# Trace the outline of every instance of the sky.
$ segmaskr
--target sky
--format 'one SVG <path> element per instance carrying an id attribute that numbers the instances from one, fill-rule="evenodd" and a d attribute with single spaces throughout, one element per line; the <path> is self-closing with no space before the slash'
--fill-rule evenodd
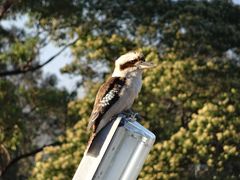
<path id="1" fill-rule="evenodd" d="M 240 0 L 234 0 L 232 1 L 236 4 L 240 4 Z"/>
<path id="2" fill-rule="evenodd" d="M 71 75 L 63 74 L 59 70 L 67 64 L 71 62 L 71 53 L 69 48 L 57 57 L 51 62 L 42 68 L 44 74 L 48 74 L 48 73 L 57 75 L 59 81 L 58 82 L 58 87 L 64 87 L 68 89 L 70 91 L 74 89 L 76 82 L 80 78 L 69 76 Z M 51 43 L 45 47 L 41 50 L 40 56 L 41 62 L 45 62 L 50 57 L 56 54 L 60 49 Z"/>
<path id="3" fill-rule="evenodd" d="M 42 68 L 44 75 L 49 74 L 53 74 L 57 75 L 59 81 L 58 82 L 58 87 L 65 87 L 68 91 L 72 91 L 75 87 L 76 81 L 81 78 L 79 77 L 73 77 L 69 75 L 60 73 L 60 69 L 70 62 L 71 60 L 71 53 L 69 48 L 68 48 L 61 54 L 51 62 Z M 50 43 L 40 51 L 40 59 L 42 63 L 44 62 L 59 51 L 61 49 L 58 47 L 54 46 L 54 44 Z M 27 20 L 27 19 L 26 15 L 22 17 L 18 18 L 14 21 L 12 20 L 4 21 L 4 20 L 0 22 L 0 24 L 4 27 L 9 27 L 13 25 L 17 26 L 18 27 L 24 27 L 25 24 Z M 234 0 L 232 1 L 236 4 L 240 4 L 240 0 Z"/>
<path id="4" fill-rule="evenodd" d="M 55 74 L 58 78 L 58 87 L 62 88 L 63 87 L 67 89 L 70 93 L 74 88 L 75 90 L 76 81 L 80 79 L 80 77 L 74 77 L 67 74 L 61 74 L 60 69 L 70 62 L 71 60 L 71 53 L 69 48 L 62 53 L 58 56 L 52 61 L 48 64 L 43 67 L 42 70 L 44 75 L 51 74 Z M 51 43 L 46 46 L 40 50 L 40 62 L 43 63 L 58 52 L 61 48 L 62 47 L 57 47 L 52 43 Z M 0 23 L 3 27 L 10 28 L 11 26 L 15 26 L 20 28 L 24 28 L 25 24 L 28 20 L 27 16 L 21 16 L 23 17 L 19 17 L 15 20 L 4 20 L 0 21 Z"/>

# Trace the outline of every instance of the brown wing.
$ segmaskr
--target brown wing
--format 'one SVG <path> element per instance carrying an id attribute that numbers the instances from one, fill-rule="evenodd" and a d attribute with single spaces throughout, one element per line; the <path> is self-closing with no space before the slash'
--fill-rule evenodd
<path id="1" fill-rule="evenodd" d="M 100 88 L 97 94 L 94 105 L 93 110 L 91 114 L 88 126 L 88 128 L 89 130 L 92 126 L 93 128 L 93 132 L 95 132 L 100 121 L 102 117 L 109 108 L 119 99 L 119 95 L 118 95 L 125 82 L 125 78 L 117 77 L 110 77 Z"/>

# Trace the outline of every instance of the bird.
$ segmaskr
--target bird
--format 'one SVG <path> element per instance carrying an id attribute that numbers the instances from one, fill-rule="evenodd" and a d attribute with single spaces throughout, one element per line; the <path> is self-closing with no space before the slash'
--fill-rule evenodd
<path id="1" fill-rule="evenodd" d="M 154 67 L 153 63 L 147 62 L 146 63 L 143 53 L 136 51 L 132 51 L 120 56 L 115 62 L 115 67 L 111 77 L 108 78 L 105 83 L 102 84 L 99 89 L 96 96 L 95 101 L 92 112 L 89 119 L 88 130 L 92 128 L 93 135 L 92 139 L 111 121 L 113 117 L 125 111 L 130 111 L 131 113 L 131 108 L 141 89 L 142 85 L 142 75 L 144 69 L 148 69 Z"/>

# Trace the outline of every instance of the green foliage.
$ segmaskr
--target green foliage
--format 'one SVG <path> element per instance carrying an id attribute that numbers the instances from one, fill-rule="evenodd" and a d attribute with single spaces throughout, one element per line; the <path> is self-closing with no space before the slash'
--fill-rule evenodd
<path id="1" fill-rule="evenodd" d="M 151 179 L 208 178 L 222 179 L 222 177 L 235 179 L 239 179 L 239 161 L 232 161 L 239 157 L 239 144 L 240 140 L 239 135 L 239 117 L 240 113 L 239 108 L 239 98 L 238 88 L 240 85 L 237 79 L 240 79 L 239 69 L 233 61 L 214 58 L 206 60 L 187 59 L 183 60 L 176 60 L 175 56 L 169 54 L 159 65 L 157 68 L 150 72 L 144 80 L 144 88 L 145 94 L 151 94 L 147 98 L 142 95 L 138 104 L 139 112 L 143 112 L 148 125 L 156 134 L 158 139 L 150 156 L 147 161 L 141 174 L 141 179 Z M 144 104 L 149 104 L 150 106 L 146 108 Z"/>
<path id="2" fill-rule="evenodd" d="M 16 150 L 16 148 L 19 144 L 19 140 L 22 139 L 22 132 L 20 131 L 21 125 L 21 123 L 18 118 L 21 114 L 21 110 L 18 97 L 16 91 L 14 84 L 10 82 L 5 80 L 1 80 L 0 83 L 0 90 L 1 88 L 0 95 L 0 107 L 4 107 L 4 111 L 0 111 L 0 127 L 1 131 L 0 135 L 0 139 L 1 145 L 3 141 L 4 142 L 6 143 L 5 146 L 10 147 L 11 150 Z"/>
<path id="3" fill-rule="evenodd" d="M 0 170 L 4 170 L 8 162 L 21 154 L 27 153 L 41 145 L 35 142 L 44 134 L 47 134 L 53 141 L 58 136 L 60 132 L 63 133 L 66 127 L 65 126 L 70 123 L 66 122 L 67 111 L 68 93 L 64 90 L 59 90 L 46 84 L 47 80 L 43 79 L 44 82 L 44 86 L 35 84 L 31 80 L 26 83 L 27 79 L 24 78 L 20 85 L 8 79 L 0 79 L 0 106 L 2 107 L 0 111 L 0 150 L 1 158 L 9 160 L 0 161 Z M 54 130 L 49 131 L 50 127 Z"/>
<path id="4" fill-rule="evenodd" d="M 36 146 L 33 142 L 42 134 L 47 134 L 54 140 L 60 141 L 61 145 L 46 148 L 35 156 L 34 167 L 30 174 L 24 174 L 32 179 L 71 179 L 83 154 L 89 136 L 86 130 L 87 121 L 91 111 L 96 92 L 100 84 L 106 77 L 113 67 L 115 59 L 120 55 L 130 50 L 142 50 L 147 60 L 156 63 L 157 67 L 144 74 L 143 87 L 139 97 L 133 108 L 145 118 L 140 122 L 156 134 L 157 140 L 138 179 L 240 179 L 240 163 L 239 159 L 240 141 L 240 99 L 239 95 L 240 83 L 239 59 L 240 45 L 240 7 L 227 0 L 221 1 L 155 1 L 136 1 L 132 0 L 112 1 L 83 1 L 79 0 L 59 2 L 55 0 L 35 1 L 23 0 L 10 9 L 10 13 L 6 15 L 6 19 L 14 18 L 20 14 L 26 14 L 29 18 L 28 27 L 33 33 L 27 33 L 23 30 L 12 28 L 10 32 L 0 24 L 0 64 L 1 70 L 23 69 L 39 63 L 38 59 L 39 53 L 38 48 L 42 47 L 50 40 L 60 46 L 73 39 L 78 38 L 77 42 L 71 47 L 72 61 L 60 71 L 82 77 L 79 85 L 84 91 L 84 95 L 80 100 L 72 99 L 67 92 L 56 88 L 56 78 L 52 76 L 43 78 L 40 71 L 17 77 L 9 77 L 0 79 L 0 105 L 4 106 L 4 110 L 0 110 L 0 153 L 7 159 Z M 46 129 L 36 129 L 43 124 L 48 124 Z"/>
<path id="5" fill-rule="evenodd" d="M 87 97 L 82 100 L 69 102 L 68 107 L 69 111 L 69 115 L 76 113 L 79 113 L 81 121 L 75 124 L 73 128 L 69 128 L 64 136 L 59 137 L 59 141 L 63 143 L 62 145 L 55 147 L 49 147 L 45 148 L 43 152 L 37 154 L 35 158 L 36 163 L 34 168 L 32 172 L 32 179 L 44 180 L 47 179 L 53 179 L 60 180 L 71 179 L 82 157 L 88 141 L 89 137 L 87 132 L 87 128 L 88 120 L 93 101 L 93 96 L 96 92 L 96 87 L 89 92 Z"/>
<path id="6" fill-rule="evenodd" d="M 49 147 L 45 148 L 43 153 L 36 154 L 35 160 L 36 162 L 34 170 L 32 172 L 32 177 L 29 179 L 39 179 L 37 180 L 53 179 L 60 180 L 71 179 L 81 159 L 88 140 L 88 137 L 86 133 L 87 119 L 83 119 L 77 123 L 74 127 L 66 131 L 66 137 L 60 137 L 60 139 L 64 144 L 60 146 L 54 147 Z"/>
<path id="7" fill-rule="evenodd" d="M 219 104 L 206 103 L 201 109 L 199 109 L 197 114 L 193 114 L 188 129 L 181 128 L 167 140 L 156 144 L 141 173 L 142 179 L 167 179 L 171 178 L 175 179 L 184 178 L 200 178 L 227 179 L 239 179 L 239 161 L 234 161 L 239 158 L 239 145 L 240 139 L 238 134 L 240 125 L 239 112 L 235 112 L 233 105 L 226 103 L 219 102 Z"/>
<path id="8" fill-rule="evenodd" d="M 144 117 L 152 120 L 148 123 L 151 128 L 157 127 L 154 131 L 160 139 L 168 137 L 180 127 L 187 127 L 188 122 L 194 112 L 195 113 L 207 102 L 217 103 L 226 99 L 237 104 L 236 99 L 238 99 L 235 93 L 233 97 L 232 91 L 237 91 L 239 85 L 236 80 L 240 77 L 238 69 L 235 64 L 229 61 L 221 59 L 198 60 L 194 59 L 177 60 L 175 56 L 169 53 L 168 56 L 161 61 L 158 66 L 147 74 L 144 80 L 144 85 L 137 108 L 139 112 L 142 112 Z M 145 104 L 149 104 L 149 108 L 145 108 Z M 146 97 L 145 94 L 149 94 L 150 95 Z M 166 127 L 169 127 L 169 133 Z M 158 119 L 154 120 L 157 115 Z M 165 133 L 161 134 L 164 129 Z M 155 126 L 157 122 L 158 126 Z"/>
<path id="9" fill-rule="evenodd" d="M 39 50 L 38 48 L 42 46 L 41 38 L 34 35 L 34 33 L 28 33 L 24 30 L 13 26 L 9 27 L 5 27 L 1 23 L 0 28 L 0 104 L 0 172 L 1 173 L 5 174 L 4 179 L 14 179 L 21 175 L 28 176 L 29 172 L 26 171 L 30 166 L 32 162 L 27 160 L 29 159 L 21 161 L 22 171 L 18 171 L 17 164 L 9 170 L 5 169 L 13 159 L 30 152 L 34 149 L 39 147 L 42 143 L 38 143 L 38 138 L 41 138 L 43 134 L 48 136 L 51 141 L 55 140 L 58 135 L 64 133 L 66 126 L 71 123 L 65 123 L 67 116 L 67 104 L 70 99 L 69 94 L 66 90 L 56 89 L 57 81 L 55 75 L 47 75 L 43 77 L 40 70 L 30 73 L 24 73 L 17 76 L 8 76 L 8 72 L 20 71 L 24 71 L 39 64 Z M 52 131 L 48 130 L 52 128 Z"/>
<path id="10" fill-rule="evenodd" d="M 8 50 L 4 49 L 4 51 L 0 56 L 0 63 L 6 62 L 10 64 L 15 66 L 20 65 L 20 66 L 29 61 L 33 61 L 31 60 L 36 56 L 37 52 L 37 46 L 36 48 L 37 40 L 36 38 L 30 38 L 29 36 L 29 38 L 23 41 L 18 41 L 14 43 L 12 43 Z M 30 49 L 32 50 L 29 50 Z"/>

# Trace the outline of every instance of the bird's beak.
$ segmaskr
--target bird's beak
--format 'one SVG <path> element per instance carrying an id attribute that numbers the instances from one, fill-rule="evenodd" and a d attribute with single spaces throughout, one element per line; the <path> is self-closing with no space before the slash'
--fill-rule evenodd
<path id="1" fill-rule="evenodd" d="M 141 69 L 147 69 L 155 67 L 156 66 L 152 63 L 148 62 L 140 62 L 142 63 L 138 64 L 138 67 Z"/>

